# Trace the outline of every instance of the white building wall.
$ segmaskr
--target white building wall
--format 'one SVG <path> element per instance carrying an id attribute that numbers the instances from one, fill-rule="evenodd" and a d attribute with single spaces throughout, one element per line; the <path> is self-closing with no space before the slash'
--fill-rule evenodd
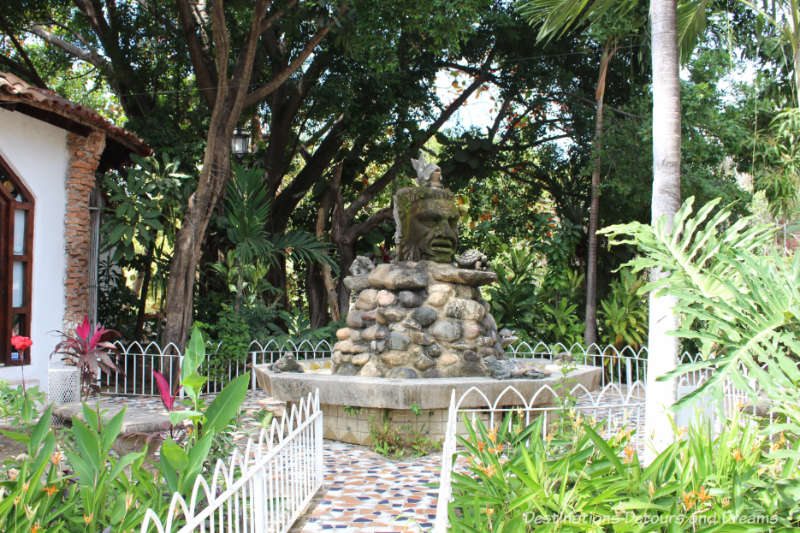
<path id="1" fill-rule="evenodd" d="M 60 338 L 57 331 L 61 330 L 65 307 L 64 282 L 66 265 L 64 235 L 66 194 L 65 187 L 69 158 L 66 145 L 67 131 L 20 113 L 0 109 L 0 153 L 32 193 L 35 199 L 33 246 L 31 337 L 34 343 L 31 349 L 31 364 L 24 367 L 26 381 L 38 380 L 41 391 L 47 391 L 47 373 L 50 354 Z M 0 379 L 15 381 L 20 379 L 20 367 L 0 367 Z M 53 360 L 54 366 L 61 365 L 60 361 Z"/>

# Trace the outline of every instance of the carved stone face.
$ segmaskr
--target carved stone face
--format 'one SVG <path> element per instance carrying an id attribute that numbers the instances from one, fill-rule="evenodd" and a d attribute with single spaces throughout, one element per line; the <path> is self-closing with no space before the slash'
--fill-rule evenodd
<path id="1" fill-rule="evenodd" d="M 451 200 L 440 198 L 422 198 L 411 204 L 408 209 L 407 218 L 403 223 L 402 239 L 399 245 L 400 260 L 426 260 L 445 263 L 452 262 L 458 245 L 457 226 L 459 215 L 458 210 Z"/>

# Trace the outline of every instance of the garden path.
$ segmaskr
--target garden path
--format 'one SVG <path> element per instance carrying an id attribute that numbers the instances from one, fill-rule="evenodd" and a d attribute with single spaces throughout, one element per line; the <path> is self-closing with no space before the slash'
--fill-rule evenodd
<path id="1" fill-rule="evenodd" d="M 441 460 L 441 454 L 432 454 L 424 457 L 402 460 L 390 460 L 365 447 L 326 440 L 323 445 L 325 471 L 323 485 L 304 515 L 291 529 L 291 533 L 343 532 L 356 533 L 411 532 L 429 531 L 433 525 L 438 490 L 433 485 L 438 483 Z M 257 436 L 260 429 L 259 412 L 266 409 L 282 411 L 281 403 L 272 401 L 263 391 L 249 391 L 234 439 L 244 445 L 248 436 Z M 152 397 L 104 396 L 100 406 L 124 405 L 141 410 L 163 411 L 160 399 Z"/>

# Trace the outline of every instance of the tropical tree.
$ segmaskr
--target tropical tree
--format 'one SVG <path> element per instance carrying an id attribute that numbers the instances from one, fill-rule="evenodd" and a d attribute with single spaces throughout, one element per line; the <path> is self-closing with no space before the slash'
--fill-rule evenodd
<path id="1" fill-rule="evenodd" d="M 589 15 L 589 38 L 603 43 L 595 91 L 595 106 L 592 169 L 586 269 L 586 294 L 584 344 L 589 345 L 597 342 L 597 232 L 599 224 L 601 159 L 600 153 L 603 137 L 604 104 L 609 66 L 612 59 L 619 49 L 620 42 L 640 31 L 644 24 L 635 17 L 635 9 L 626 9 L 627 13 L 622 14 L 620 8 L 611 13 L 598 9 Z M 518 4 L 519 13 L 534 26 L 541 25 L 536 40 L 547 41 L 567 31 L 562 14 L 566 6 L 566 2 L 553 3 L 549 0 L 524 0 Z"/>
<path id="2" fill-rule="evenodd" d="M 650 0 L 651 52 L 653 71 L 653 180 L 651 208 L 652 224 L 661 223 L 671 230 L 673 218 L 680 205 L 680 152 L 681 128 L 677 0 Z M 677 388 L 675 380 L 656 381 L 657 378 L 677 368 L 679 349 L 677 338 L 667 333 L 678 329 L 678 320 L 675 310 L 676 300 L 671 295 L 650 295 L 648 392 L 646 410 L 646 431 L 656 451 L 660 451 L 673 439 L 667 408 L 676 401 Z M 635 0 L 586 0 L 579 2 L 561 0 L 552 7 L 552 15 L 545 18 L 543 30 L 547 33 L 565 31 L 574 25 L 579 25 L 608 12 L 625 12 L 635 4 Z M 659 268 L 651 269 L 651 280 L 664 276 Z"/>

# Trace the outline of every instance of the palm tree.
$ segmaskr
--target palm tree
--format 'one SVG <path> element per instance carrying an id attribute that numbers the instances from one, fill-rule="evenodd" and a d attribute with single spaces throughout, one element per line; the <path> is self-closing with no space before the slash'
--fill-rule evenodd
<path id="1" fill-rule="evenodd" d="M 651 47 L 653 70 L 653 178 L 651 209 L 651 221 L 654 225 L 660 218 L 665 218 L 670 228 L 675 214 L 680 206 L 680 152 L 681 130 L 677 0 L 650 0 L 650 18 L 652 38 Z M 674 380 L 656 381 L 656 379 L 677 367 L 679 354 L 678 339 L 666 333 L 678 329 L 678 318 L 674 311 L 676 300 L 670 296 L 651 297 L 648 342 L 649 350 L 646 416 L 646 433 L 657 451 L 662 450 L 673 438 L 667 410 L 677 399 L 677 386 Z M 635 6 L 635 0 L 525 0 L 517 5 L 527 20 L 541 20 L 540 35 L 561 35 L 574 25 L 596 21 L 599 16 L 610 11 L 626 11 Z M 656 268 L 650 276 L 661 276 L 661 272 Z"/>

